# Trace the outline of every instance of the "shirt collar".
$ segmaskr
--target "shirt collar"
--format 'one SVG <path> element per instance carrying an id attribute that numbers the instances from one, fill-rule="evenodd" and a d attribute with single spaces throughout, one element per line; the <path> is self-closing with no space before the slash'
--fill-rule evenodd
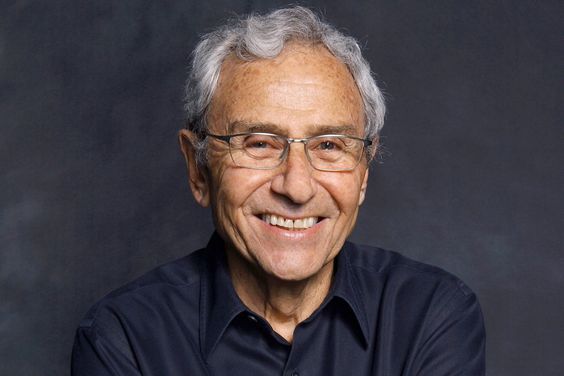
<path id="1" fill-rule="evenodd" d="M 237 295 L 233 286 L 227 264 L 224 248 L 224 242 L 215 231 L 206 248 L 206 260 L 202 268 L 202 274 L 200 296 L 200 343 L 205 360 L 214 349 L 230 322 L 241 313 L 248 311 Z M 328 296 L 321 306 L 320 310 L 333 299 L 338 298 L 347 304 L 352 311 L 361 331 L 366 345 L 368 344 L 369 329 L 364 300 L 353 272 L 349 258 L 351 244 L 346 242 L 339 254 L 335 259 L 335 273 L 332 287 Z"/>
<path id="2" fill-rule="evenodd" d="M 343 247 L 335 259 L 335 273 L 332 287 L 328 297 L 327 301 L 337 297 L 346 303 L 352 311 L 361 330 L 366 346 L 369 342 L 369 335 L 370 331 L 366 308 L 366 301 L 361 291 L 360 285 L 355 274 L 352 269 L 352 265 L 350 261 L 350 254 L 353 244 L 346 241 Z"/>
<path id="3" fill-rule="evenodd" d="M 246 309 L 235 292 L 228 269 L 224 248 L 224 242 L 218 234 L 214 232 L 205 250 L 206 254 L 204 265 L 202 265 L 202 274 L 200 290 L 200 342 L 204 359 L 207 359 L 209 355 L 213 350 L 229 324 L 235 317 Z"/>

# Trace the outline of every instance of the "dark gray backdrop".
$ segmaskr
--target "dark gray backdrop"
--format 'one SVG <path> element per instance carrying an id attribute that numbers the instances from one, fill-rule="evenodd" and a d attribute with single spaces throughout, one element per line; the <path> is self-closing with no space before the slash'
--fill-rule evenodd
<path id="1" fill-rule="evenodd" d="M 0 20 L 0 375 L 66 375 L 74 331 L 81 316 L 99 297 L 149 269 L 204 245 L 213 227 L 208 213 L 195 205 L 187 187 L 183 163 L 177 145 L 176 132 L 182 125 L 182 86 L 188 54 L 200 34 L 233 13 L 269 9 L 282 2 L 225 1 L 1 1 Z M 460 276 L 476 291 L 482 303 L 488 334 L 489 375 L 564 375 L 563 222 L 563 130 L 560 92 L 562 85 L 562 8 L 558 1 L 444 0 L 358 1 L 352 5 L 338 0 L 309 2 L 330 20 L 359 39 L 388 97 L 389 112 L 383 134 L 386 151 L 384 163 L 373 166 L 367 199 L 352 239 L 393 249 L 423 261 L 438 265 Z"/>

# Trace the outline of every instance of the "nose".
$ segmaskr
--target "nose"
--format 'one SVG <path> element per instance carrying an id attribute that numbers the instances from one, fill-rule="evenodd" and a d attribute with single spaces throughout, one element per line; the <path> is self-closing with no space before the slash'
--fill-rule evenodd
<path id="1" fill-rule="evenodd" d="M 303 204 L 308 202 L 317 192 L 317 185 L 313 177 L 313 168 L 310 164 L 305 153 L 304 145 L 290 144 L 286 159 L 277 170 L 277 173 L 273 179 L 271 185 L 271 189 L 275 192 L 288 198 L 293 202 L 297 204 Z"/>

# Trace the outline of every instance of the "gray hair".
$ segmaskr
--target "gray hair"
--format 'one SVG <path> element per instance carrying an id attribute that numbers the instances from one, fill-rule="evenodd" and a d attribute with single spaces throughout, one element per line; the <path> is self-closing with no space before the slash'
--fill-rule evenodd
<path id="1" fill-rule="evenodd" d="M 205 162 L 206 137 L 202 137 L 207 128 L 206 119 L 207 111 L 218 84 L 222 63 L 232 52 L 242 61 L 251 61 L 259 59 L 273 59 L 279 55 L 288 41 L 295 41 L 314 44 L 322 44 L 338 59 L 346 65 L 353 77 L 362 97 L 366 121 L 365 126 L 365 138 L 376 139 L 384 122 L 385 108 L 384 97 L 371 73 L 369 64 L 363 57 L 359 46 L 355 39 L 340 32 L 330 25 L 324 22 L 311 10 L 300 6 L 280 9 L 265 15 L 250 14 L 247 18 L 234 20 L 223 26 L 203 36 L 193 52 L 189 77 L 186 83 L 185 100 L 185 108 L 188 128 L 199 136 L 199 144 L 195 145 L 197 150 L 197 160 L 201 163 Z"/>

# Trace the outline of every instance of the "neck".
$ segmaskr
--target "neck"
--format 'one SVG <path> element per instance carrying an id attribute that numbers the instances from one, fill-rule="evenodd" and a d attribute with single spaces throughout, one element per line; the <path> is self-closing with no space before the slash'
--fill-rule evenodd
<path id="1" fill-rule="evenodd" d="M 272 276 L 266 275 L 234 252 L 227 251 L 228 265 L 235 290 L 241 300 L 250 310 L 263 316 L 277 333 L 291 343 L 293 339 L 293 334 L 297 325 L 306 319 L 320 306 L 327 295 L 331 285 L 333 270 L 333 261 L 324 266 L 318 273 L 304 280 L 298 281 L 286 281 Z"/>

